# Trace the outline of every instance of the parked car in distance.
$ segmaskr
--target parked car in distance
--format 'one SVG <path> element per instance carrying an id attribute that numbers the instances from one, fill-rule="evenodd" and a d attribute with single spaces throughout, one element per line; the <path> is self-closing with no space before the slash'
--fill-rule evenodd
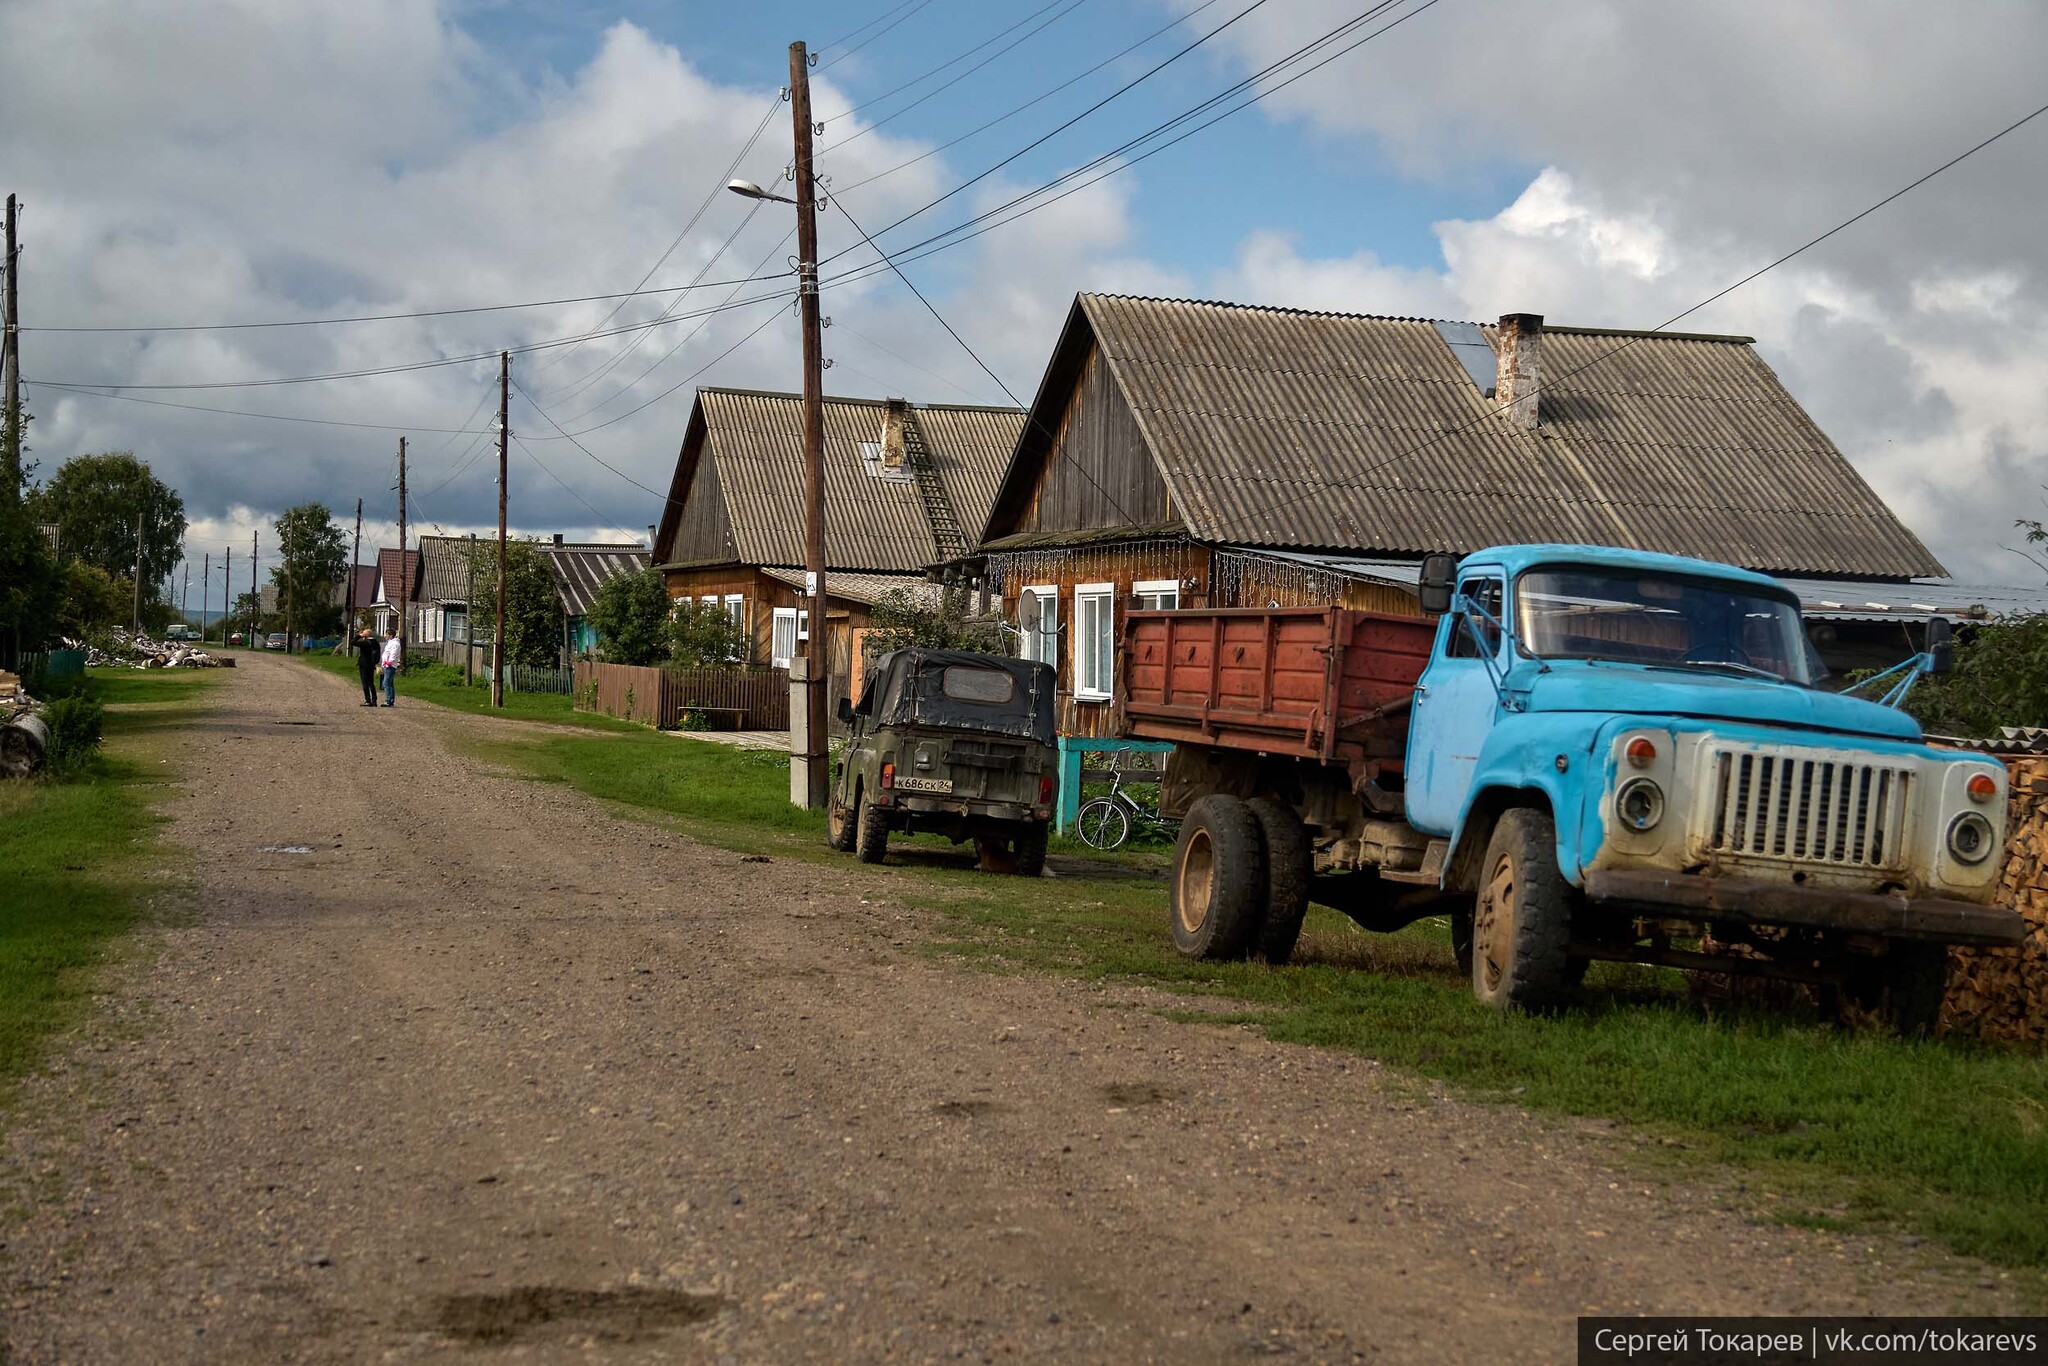
<path id="1" fill-rule="evenodd" d="M 196 641 L 201 638 L 199 632 L 192 626 L 182 623 L 172 623 L 166 628 L 164 639 L 168 642 L 181 642 Z"/>
<path id="2" fill-rule="evenodd" d="M 245 638 L 242 632 L 238 631 L 231 634 L 228 639 L 230 644 L 236 646 L 240 646 L 244 644 Z"/>
<path id="3" fill-rule="evenodd" d="M 287 649 L 287 635 L 282 632 L 272 632 L 264 640 L 263 649 L 283 651 Z"/>
<path id="4" fill-rule="evenodd" d="M 945 834 L 956 844 L 973 839 L 985 870 L 1036 876 L 1042 874 L 1055 789 L 1054 674 L 1050 664 L 969 652 L 915 648 L 889 652 L 874 664 L 858 705 L 842 698 L 838 717 L 850 730 L 828 802 L 828 841 L 834 849 L 855 852 L 862 862 L 881 863 L 892 831 Z"/>

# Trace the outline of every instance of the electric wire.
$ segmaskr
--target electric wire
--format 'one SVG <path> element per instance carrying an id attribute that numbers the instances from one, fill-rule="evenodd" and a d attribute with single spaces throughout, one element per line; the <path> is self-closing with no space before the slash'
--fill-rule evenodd
<path id="1" fill-rule="evenodd" d="M 928 6 L 932 0 L 914 0 L 904 12 L 874 32 L 854 43 L 829 61 L 816 68 L 821 74 L 855 54 Z"/>
<path id="2" fill-rule="evenodd" d="M 597 519 L 595 525 L 619 534 L 637 542 L 635 538 L 597 509 L 574 488 L 552 470 L 528 447 L 523 439 L 514 434 L 511 440 L 531 461 L 583 506 Z"/>
<path id="3" fill-rule="evenodd" d="M 889 92 L 855 104 L 838 114 L 820 122 L 822 127 L 828 127 L 894 95 L 901 95 L 921 82 L 980 51 L 1064 3 L 1066 7 L 1041 24 L 940 85 L 864 127 L 833 148 L 844 147 L 915 108 L 975 73 L 1077 8 L 1088 0 L 1052 0 L 1047 4 L 979 44 L 914 78 L 900 83 Z"/>

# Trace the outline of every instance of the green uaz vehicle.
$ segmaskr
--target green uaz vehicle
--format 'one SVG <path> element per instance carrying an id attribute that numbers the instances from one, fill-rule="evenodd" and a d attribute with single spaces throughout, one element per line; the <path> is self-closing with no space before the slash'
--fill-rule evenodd
<path id="1" fill-rule="evenodd" d="M 881 863 L 892 831 L 944 834 L 957 844 L 973 839 L 985 870 L 1036 876 L 1042 873 L 1055 790 L 1054 673 L 1049 664 L 969 652 L 913 648 L 890 652 L 875 663 L 858 705 L 842 699 L 839 716 L 851 731 L 836 771 L 828 809 L 828 841 L 834 849 L 855 852 L 863 862 Z"/>

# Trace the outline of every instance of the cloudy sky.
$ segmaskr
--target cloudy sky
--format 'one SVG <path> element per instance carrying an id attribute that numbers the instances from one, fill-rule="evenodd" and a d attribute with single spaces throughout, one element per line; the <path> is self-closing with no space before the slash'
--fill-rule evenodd
<path id="1" fill-rule="evenodd" d="M 997 403 L 1006 395 L 861 244 L 854 221 L 900 252 L 1113 152 L 1075 193 L 905 253 L 904 269 L 1015 394 L 1029 399 L 1073 292 L 1086 289 L 1481 320 L 1525 310 L 1578 326 L 1644 327 L 1672 317 L 2047 102 L 2048 7 L 2022 1 L 1653 4 L 1629 0 L 1397 0 L 1261 83 L 1268 98 L 1167 148 L 1135 139 L 1368 12 L 1371 0 L 867 0 L 658 4 L 643 0 L 11 0 L 0 62 L 0 173 L 24 202 L 21 292 L 33 453 L 47 471 L 78 452 L 133 448 L 184 494 L 195 562 L 308 498 L 366 513 L 365 545 L 392 541 L 396 439 L 409 435 L 414 524 L 458 532 L 495 526 L 495 351 L 515 349 L 510 500 L 517 529 L 612 540 L 654 523 L 697 382 L 794 389 L 800 369 L 788 278 L 790 211 L 723 193 L 727 170 L 767 184 L 788 164 L 787 42 L 812 43 L 821 164 L 845 210 L 824 216 L 828 390 Z M 2048 291 L 2048 115 L 1681 325 L 1748 335 L 1854 463 L 1960 578 L 2036 582 L 2012 545 L 2014 517 L 2043 512 Z M 324 326 L 217 326 L 485 307 L 495 310 Z M 636 299 L 500 308 L 646 288 Z M 1357 43 L 1284 89 L 1276 82 Z"/>

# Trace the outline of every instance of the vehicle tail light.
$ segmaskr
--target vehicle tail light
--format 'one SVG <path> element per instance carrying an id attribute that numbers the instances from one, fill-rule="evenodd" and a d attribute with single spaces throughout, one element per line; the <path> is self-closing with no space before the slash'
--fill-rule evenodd
<path id="1" fill-rule="evenodd" d="M 1980 772 L 1970 777 L 1966 785 L 1966 792 L 1971 800 L 1980 804 L 1988 803 L 1996 796 L 1997 788 L 1996 780 L 1989 774 Z"/>
<path id="2" fill-rule="evenodd" d="M 1049 805 L 1053 798 L 1055 782 L 1053 776 L 1047 775 L 1040 778 L 1038 788 L 1038 805 Z"/>
<path id="3" fill-rule="evenodd" d="M 880 786 L 884 791 L 893 789 L 895 774 L 895 766 L 893 762 L 886 762 L 881 766 L 880 775 Z"/>
<path id="4" fill-rule="evenodd" d="M 1657 755 L 1656 745 L 1648 737 L 1638 736 L 1629 741 L 1625 749 L 1626 758 L 1636 768 L 1646 768 L 1656 761 Z"/>

